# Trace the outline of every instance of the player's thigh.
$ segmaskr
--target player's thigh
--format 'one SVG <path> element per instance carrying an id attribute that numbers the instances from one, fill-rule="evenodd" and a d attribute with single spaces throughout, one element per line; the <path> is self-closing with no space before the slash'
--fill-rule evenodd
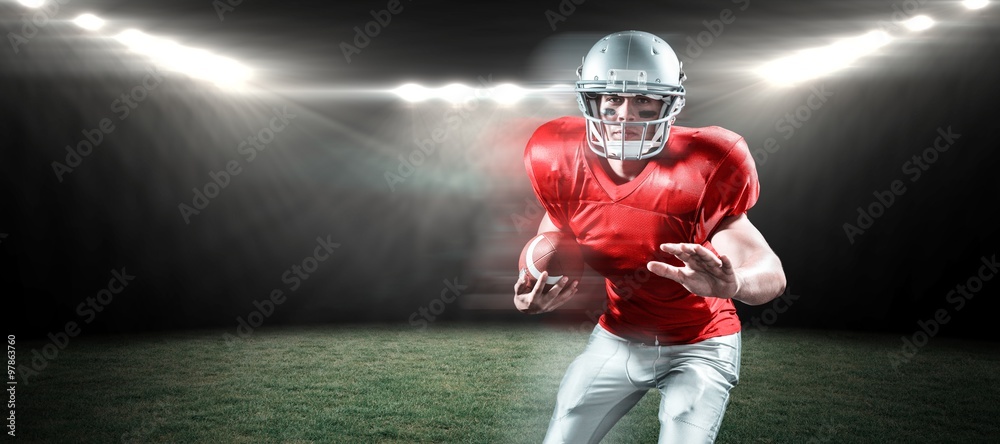
<path id="1" fill-rule="evenodd" d="M 657 386 L 661 393 L 661 402 L 659 416 L 661 424 L 661 442 L 711 442 L 717 433 L 727 406 L 731 389 L 738 383 L 740 357 L 739 335 L 706 342 L 674 357 L 669 370 L 658 382 Z"/>
<path id="2" fill-rule="evenodd" d="M 628 344 L 614 337 L 598 326 L 591 335 L 587 345 L 568 367 L 561 383 L 557 399 L 557 415 L 564 414 L 570 410 L 577 409 L 584 405 L 595 405 L 606 404 L 610 407 L 638 390 L 630 380 L 626 366 L 630 355 Z"/>
<path id="3" fill-rule="evenodd" d="M 596 443 L 638 402 L 651 386 L 636 388 L 629 376 L 626 365 L 630 357 L 631 352 L 627 343 L 599 329 L 595 329 L 586 348 L 568 367 L 560 387 L 555 408 L 544 443 L 575 444 Z"/>

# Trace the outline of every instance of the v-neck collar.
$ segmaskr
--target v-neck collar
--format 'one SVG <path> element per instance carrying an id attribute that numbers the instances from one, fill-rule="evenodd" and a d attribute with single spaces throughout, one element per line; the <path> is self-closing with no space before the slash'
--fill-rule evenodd
<path id="1" fill-rule="evenodd" d="M 654 169 L 653 164 L 656 159 L 649 159 L 641 172 L 633 179 L 622 184 L 618 184 L 612 179 L 604 168 L 598 155 L 586 146 L 586 141 L 582 142 L 579 148 L 583 153 L 589 170 L 606 194 L 610 197 L 612 201 L 617 202 L 623 199 L 635 191 L 640 184 L 646 180 L 646 179 Z"/>

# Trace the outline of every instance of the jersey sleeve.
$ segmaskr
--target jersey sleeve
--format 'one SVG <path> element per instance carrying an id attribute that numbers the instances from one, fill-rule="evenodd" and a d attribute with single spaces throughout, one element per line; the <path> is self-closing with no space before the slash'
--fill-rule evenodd
<path id="1" fill-rule="evenodd" d="M 708 180 L 700 205 L 699 216 L 692 235 L 692 241 L 696 243 L 705 243 L 724 218 L 742 214 L 749 210 L 757 201 L 760 193 L 758 177 L 754 160 L 744 139 L 740 137 L 735 142 Z"/>
<path id="2" fill-rule="evenodd" d="M 526 172 L 535 195 L 539 202 L 549 215 L 553 223 L 561 230 L 566 230 L 568 226 L 568 214 L 566 210 L 565 199 L 561 189 L 560 172 L 561 168 L 559 130 L 559 122 L 550 122 L 538 128 L 529 140 L 524 150 L 524 161 Z"/>

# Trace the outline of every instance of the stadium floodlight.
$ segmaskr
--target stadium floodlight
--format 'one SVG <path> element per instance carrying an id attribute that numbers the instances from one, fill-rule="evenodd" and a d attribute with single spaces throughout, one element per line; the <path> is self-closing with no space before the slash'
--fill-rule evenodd
<path id="1" fill-rule="evenodd" d="M 26 7 L 33 8 L 37 8 L 43 5 L 45 1 L 43 0 L 18 0 L 18 2 L 22 5 Z"/>
<path id="2" fill-rule="evenodd" d="M 437 92 L 437 96 L 451 103 L 456 104 L 475 98 L 475 90 L 469 86 L 458 83 L 453 83 L 440 88 Z"/>
<path id="3" fill-rule="evenodd" d="M 73 20 L 73 23 L 82 28 L 87 30 L 94 31 L 100 29 L 105 24 L 104 20 L 92 14 L 86 13 L 80 15 Z"/>
<path id="4" fill-rule="evenodd" d="M 963 0 L 962 4 L 968 9 L 973 10 L 980 9 L 985 7 L 989 4 L 989 0 Z"/>
<path id="5" fill-rule="evenodd" d="M 490 97 L 496 102 L 503 105 L 510 105 L 518 102 L 527 95 L 528 91 L 516 85 L 508 83 L 504 83 L 490 89 L 489 92 Z"/>
<path id="6" fill-rule="evenodd" d="M 922 31 L 933 27 L 936 22 L 931 18 L 925 15 L 917 15 L 905 21 L 904 24 L 909 30 L 914 31 Z"/>
<path id="7" fill-rule="evenodd" d="M 407 83 L 391 91 L 401 98 L 405 101 L 412 103 L 420 102 L 428 99 L 433 96 L 433 92 L 427 88 L 414 83 Z"/>
<path id="8" fill-rule="evenodd" d="M 416 83 L 407 83 L 389 91 L 407 102 L 414 103 L 421 102 L 433 99 L 443 100 L 453 104 L 461 104 L 469 101 L 490 100 L 502 105 L 508 105 L 516 103 L 529 95 L 533 91 L 510 83 L 504 83 L 493 87 L 483 88 L 475 88 L 459 83 L 453 83 L 432 89 Z"/>
<path id="9" fill-rule="evenodd" d="M 224 87 L 238 87 L 251 77 L 252 71 L 247 67 L 232 59 L 213 54 L 205 50 L 187 47 L 166 39 L 150 35 L 134 29 L 128 29 L 114 36 L 117 40 L 134 52 L 147 56 L 168 69 L 174 70 L 196 78 L 207 80 Z"/>
<path id="10" fill-rule="evenodd" d="M 815 78 L 835 72 L 850 65 L 857 59 L 873 52 L 892 41 L 892 37 L 884 31 L 872 31 L 863 35 L 843 39 L 827 46 L 803 50 L 796 53 L 767 63 L 756 70 L 757 74 L 774 83 L 788 85 Z"/>

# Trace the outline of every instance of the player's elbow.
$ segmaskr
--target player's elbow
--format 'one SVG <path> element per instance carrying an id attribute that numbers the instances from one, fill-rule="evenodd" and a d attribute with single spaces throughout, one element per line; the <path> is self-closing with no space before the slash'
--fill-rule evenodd
<path id="1" fill-rule="evenodd" d="M 787 286 L 787 279 L 779 261 L 775 260 L 773 265 L 769 267 L 767 271 L 759 275 L 755 286 L 756 290 L 753 294 L 740 299 L 745 304 L 753 306 L 762 305 L 770 302 L 782 295 L 785 291 Z"/>
<path id="2" fill-rule="evenodd" d="M 770 302 L 783 294 L 787 287 L 787 279 L 782 267 L 780 261 L 775 258 L 775 264 L 771 272 L 770 282 L 771 282 L 763 300 L 758 305 Z"/>
<path id="3" fill-rule="evenodd" d="M 784 271 L 780 269 L 776 272 L 775 283 L 776 287 L 768 301 L 775 299 L 785 293 L 787 286 L 787 280 Z"/>

